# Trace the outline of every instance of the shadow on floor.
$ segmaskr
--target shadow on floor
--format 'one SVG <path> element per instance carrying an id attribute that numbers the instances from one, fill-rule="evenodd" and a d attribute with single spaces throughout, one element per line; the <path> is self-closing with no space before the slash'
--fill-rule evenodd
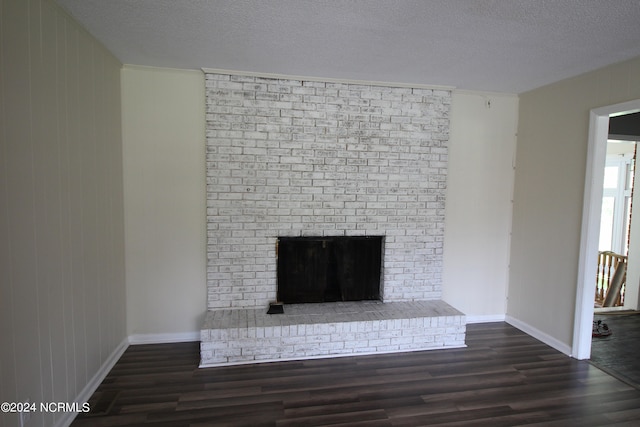
<path id="1" fill-rule="evenodd" d="M 607 337 L 592 338 L 591 355 L 590 362 L 597 367 L 640 390 L 640 312 L 613 312 L 594 315 L 594 321 L 600 320 L 608 326 L 612 333 Z"/>

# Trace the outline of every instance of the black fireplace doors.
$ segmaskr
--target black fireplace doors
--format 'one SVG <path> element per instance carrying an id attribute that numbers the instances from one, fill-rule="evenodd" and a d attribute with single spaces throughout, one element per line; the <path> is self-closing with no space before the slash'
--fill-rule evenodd
<path id="1" fill-rule="evenodd" d="M 383 236 L 337 236 L 335 237 L 282 237 L 278 238 L 277 289 L 278 301 L 285 303 L 303 303 L 368 300 L 380 300 L 380 292 Z"/>

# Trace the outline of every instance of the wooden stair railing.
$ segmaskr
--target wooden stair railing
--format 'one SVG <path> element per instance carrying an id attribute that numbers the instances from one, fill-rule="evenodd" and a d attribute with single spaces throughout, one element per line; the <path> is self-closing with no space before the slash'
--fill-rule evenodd
<path id="1" fill-rule="evenodd" d="M 605 306 L 605 301 L 607 302 L 606 306 L 620 306 L 624 305 L 624 300 L 627 257 L 610 251 L 601 251 L 598 256 L 598 261 L 595 297 L 595 307 L 601 307 Z M 614 291 L 618 295 L 608 295 L 609 291 Z M 618 273 L 616 278 L 616 272 Z"/>

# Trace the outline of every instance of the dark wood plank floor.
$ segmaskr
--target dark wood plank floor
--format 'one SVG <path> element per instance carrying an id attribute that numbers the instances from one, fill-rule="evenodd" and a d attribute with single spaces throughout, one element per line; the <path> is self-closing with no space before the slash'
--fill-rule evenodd
<path id="1" fill-rule="evenodd" d="M 468 325 L 467 348 L 421 352 L 299 361 L 198 369 L 198 343 L 132 346 L 125 353 L 91 399 L 92 413 L 78 417 L 72 426 L 217 426 L 412 426 L 427 425 L 450 426 L 512 426 L 516 425 L 573 426 L 640 426 L 640 391 L 610 376 L 587 362 L 569 358 L 505 323 Z"/>

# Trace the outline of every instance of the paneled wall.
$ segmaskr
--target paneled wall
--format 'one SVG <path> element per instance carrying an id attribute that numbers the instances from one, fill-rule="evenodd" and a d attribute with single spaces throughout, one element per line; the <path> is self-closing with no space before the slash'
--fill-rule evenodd
<path id="1" fill-rule="evenodd" d="M 0 401 L 71 402 L 83 393 L 99 371 L 126 343 L 123 198 L 120 90 L 120 63 L 52 2 L 45 0 L 1 0 L 0 5 L 0 380 Z M 69 418 L 68 412 L 47 414 L 38 411 L 30 415 L 29 426 L 59 425 Z M 1 413 L 1 426 L 19 426 L 17 414 Z"/>

